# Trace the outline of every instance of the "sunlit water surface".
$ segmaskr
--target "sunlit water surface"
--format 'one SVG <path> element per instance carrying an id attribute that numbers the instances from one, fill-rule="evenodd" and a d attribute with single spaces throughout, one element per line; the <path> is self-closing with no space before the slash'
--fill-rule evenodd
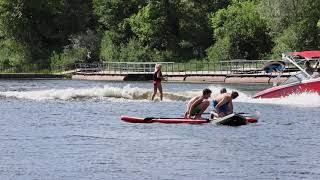
<path id="1" fill-rule="evenodd" d="M 187 100 L 192 97 L 201 93 L 202 88 L 210 88 L 215 96 L 224 85 L 220 84 L 200 84 L 164 83 L 165 98 L 163 102 L 150 102 L 151 83 L 128 83 L 118 82 L 54 80 L 20 81 L 1 81 L 0 82 L 0 180 L 13 179 L 73 179 L 140 179 L 261 179 L 320 179 L 320 117 L 320 96 L 313 94 L 294 95 L 279 99 L 252 99 L 251 96 L 257 91 L 268 87 L 264 85 L 225 85 L 229 91 L 236 90 L 240 92 L 240 97 L 234 101 L 235 111 L 251 113 L 260 116 L 259 123 L 238 127 L 217 126 L 213 124 L 199 125 L 133 124 L 122 122 L 119 116 L 126 115 L 142 117 L 180 117 L 184 113 Z"/>

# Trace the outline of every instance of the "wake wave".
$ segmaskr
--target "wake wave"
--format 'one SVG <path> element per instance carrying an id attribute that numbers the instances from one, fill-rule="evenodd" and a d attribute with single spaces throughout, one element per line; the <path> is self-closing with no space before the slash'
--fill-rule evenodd
<path id="1" fill-rule="evenodd" d="M 86 99 L 96 98 L 101 99 L 116 99 L 140 101 L 147 100 L 151 100 L 152 91 L 149 89 L 140 88 L 136 87 L 132 87 L 128 85 L 122 88 L 118 87 L 111 87 L 107 85 L 103 87 L 100 87 L 81 89 L 70 88 L 64 89 L 36 90 L 37 91 L 12 91 L 0 92 L 0 97 L 10 97 L 22 99 L 41 100 L 52 100 L 56 99 L 61 100 Z M 239 96 L 234 102 L 241 102 L 259 104 L 273 104 L 295 106 L 320 107 L 320 96 L 316 93 L 311 93 L 295 94 L 285 97 L 281 98 L 265 99 L 254 99 L 249 95 L 236 89 L 228 89 L 229 93 L 233 90 L 237 90 L 239 92 Z M 164 92 L 164 101 L 187 101 L 193 97 L 201 94 L 201 90 L 195 90 L 191 91 L 171 92 Z M 213 91 L 212 98 L 219 94 L 221 87 L 217 86 L 210 86 L 209 88 Z"/>
<path id="2" fill-rule="evenodd" d="M 120 98 L 132 100 L 147 100 L 151 98 L 152 92 L 148 89 L 139 88 L 135 87 L 131 87 L 128 85 L 122 88 L 105 86 L 102 88 L 97 88 L 77 89 L 73 88 L 61 89 L 39 90 L 35 91 L 14 91 L 0 92 L 0 96 L 5 97 L 12 97 L 20 99 L 43 100 L 51 100 L 55 99 L 64 100 L 80 99 L 97 98 Z M 191 98 L 195 94 L 191 92 L 185 92 L 177 93 L 169 92 L 164 94 L 164 100 L 171 101 L 185 101 Z"/>
<path id="3" fill-rule="evenodd" d="M 281 105 L 294 106 L 313 107 L 320 107 L 320 96 L 316 93 L 303 93 L 301 94 L 294 94 L 284 97 L 279 98 L 259 99 L 254 99 L 248 96 L 243 96 L 238 99 L 239 102 L 255 103 L 255 104 L 259 103 L 260 104 L 274 104 Z"/>

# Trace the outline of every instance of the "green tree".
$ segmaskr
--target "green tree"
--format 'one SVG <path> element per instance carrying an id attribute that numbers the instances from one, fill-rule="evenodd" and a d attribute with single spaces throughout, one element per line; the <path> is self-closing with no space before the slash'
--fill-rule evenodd
<path id="1" fill-rule="evenodd" d="M 136 14 L 130 17 L 129 21 L 132 30 L 134 34 L 144 46 L 149 46 L 149 48 L 154 49 L 160 50 L 173 49 L 177 46 L 176 41 L 175 22 L 171 22 L 172 12 L 171 3 L 167 0 L 158 1 L 154 0 L 150 0 L 148 4 L 144 7 Z"/>
<path id="2" fill-rule="evenodd" d="M 100 46 L 100 53 L 99 57 L 103 60 L 108 61 L 118 61 L 120 57 L 120 48 L 127 44 L 133 36 L 129 23 L 126 19 L 139 11 L 139 8 L 145 4 L 145 0 L 93 0 L 93 5 L 94 13 L 97 18 L 100 25 L 99 30 L 103 33 Z"/>
<path id="3" fill-rule="evenodd" d="M 76 49 L 68 47 L 64 49 L 65 50 L 61 53 L 58 53 L 54 51 L 53 52 L 50 57 L 50 66 L 52 70 L 59 70 L 67 68 L 73 68 L 75 63 L 77 63 L 84 62 L 88 52 L 88 50 L 84 48 L 78 48 Z"/>
<path id="4" fill-rule="evenodd" d="M 305 21 L 301 21 L 290 26 L 286 29 L 276 38 L 275 39 L 275 44 L 276 44 L 273 50 L 274 57 L 279 57 L 280 54 L 284 52 L 291 51 L 297 51 L 312 50 L 320 48 L 320 45 L 318 41 L 319 39 L 319 29 L 315 32 L 314 28 L 310 28 L 310 25 L 306 19 Z"/>
<path id="5" fill-rule="evenodd" d="M 99 22 L 105 30 L 117 30 L 122 27 L 121 26 L 122 23 L 125 18 L 129 18 L 130 16 L 138 11 L 140 6 L 142 6 L 145 4 L 145 0 L 92 0 L 93 4 L 94 12 L 98 17 Z"/>
<path id="6" fill-rule="evenodd" d="M 105 61 L 118 61 L 120 57 L 120 45 L 116 45 L 118 44 L 122 44 L 119 42 L 115 42 L 119 39 L 121 39 L 117 36 L 121 36 L 117 33 L 112 31 L 106 31 L 103 36 L 101 42 L 100 58 Z"/>
<path id="7" fill-rule="evenodd" d="M 136 39 L 132 38 L 127 44 L 123 44 L 120 48 L 120 56 L 119 58 L 121 61 L 132 62 L 152 61 L 151 57 L 151 53 L 147 51 L 149 51 L 148 47 L 144 46 L 142 46 L 140 42 Z"/>
<path id="8" fill-rule="evenodd" d="M 185 1 L 178 1 L 176 5 L 177 9 L 178 27 L 177 31 L 178 31 L 179 50 L 180 55 L 184 58 L 203 58 L 205 55 L 205 51 L 213 42 L 212 35 L 212 30 L 208 23 L 208 18 L 207 13 L 209 10 L 208 4 L 203 2 L 192 0 L 187 0 Z"/>
<path id="9" fill-rule="evenodd" d="M 7 39 L 5 40 L 1 40 L 0 43 L 0 65 L 2 65 L 2 69 L 10 69 L 15 71 L 19 71 L 23 66 L 25 66 L 30 63 L 32 59 L 28 47 L 12 39 Z"/>
<path id="10" fill-rule="evenodd" d="M 280 53 L 287 51 L 299 51 L 311 49 L 316 49 L 320 48 L 320 32 L 318 27 L 317 29 L 317 24 L 319 20 L 320 14 L 320 1 L 308 0 L 283 0 L 279 1 L 275 0 L 266 0 L 260 2 L 259 7 L 259 12 L 263 18 L 267 21 L 268 25 L 271 29 L 270 34 L 273 38 L 275 45 L 273 52 L 274 56 L 279 56 Z"/>
<path id="11" fill-rule="evenodd" d="M 118 35 L 113 38 L 117 46 L 124 42 L 128 42 L 132 36 L 132 32 L 130 26 L 126 20 L 128 18 L 139 11 L 139 8 L 144 6 L 146 4 L 145 0 L 92 0 L 93 6 L 93 11 L 96 16 L 100 24 L 100 28 L 102 32 L 107 31 L 111 31 L 115 34 L 120 34 L 121 36 Z M 120 39 L 114 39 L 118 37 Z"/>
<path id="12" fill-rule="evenodd" d="M 48 67 L 48 57 L 51 53 L 52 50 L 56 50 L 63 49 L 63 46 L 68 44 L 68 38 L 71 34 L 75 34 L 85 30 L 87 25 L 90 20 L 90 4 L 84 0 L 72 0 L 68 1 L 62 0 L 49 0 L 45 1 L 41 0 L 30 0 L 26 1 L 22 0 L 0 0 L 0 31 L 3 37 L 13 39 L 26 45 L 29 47 L 33 61 L 44 67 Z"/>
<path id="13" fill-rule="evenodd" d="M 254 2 L 248 1 L 237 3 L 230 6 L 226 9 L 222 9 L 215 13 L 211 14 L 211 19 L 212 26 L 214 30 L 214 37 L 218 40 L 212 47 L 208 48 L 209 59 L 213 60 L 224 59 L 239 59 L 237 58 L 246 59 L 258 59 L 263 57 L 266 53 L 270 52 L 272 46 L 272 42 L 270 37 L 268 34 L 267 27 L 265 21 L 261 19 L 259 15 L 256 11 Z"/>

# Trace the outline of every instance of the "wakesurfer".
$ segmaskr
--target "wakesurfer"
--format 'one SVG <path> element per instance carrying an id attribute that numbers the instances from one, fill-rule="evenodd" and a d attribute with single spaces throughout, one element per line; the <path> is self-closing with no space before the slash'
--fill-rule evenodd
<path id="1" fill-rule="evenodd" d="M 162 65 L 160 64 L 156 64 L 155 66 L 155 70 L 153 76 L 153 94 L 151 100 L 153 101 L 156 94 L 157 94 L 157 90 L 159 90 L 160 94 L 160 99 L 162 102 L 163 98 L 163 93 L 161 81 L 163 78 L 162 72 L 161 71 Z"/>

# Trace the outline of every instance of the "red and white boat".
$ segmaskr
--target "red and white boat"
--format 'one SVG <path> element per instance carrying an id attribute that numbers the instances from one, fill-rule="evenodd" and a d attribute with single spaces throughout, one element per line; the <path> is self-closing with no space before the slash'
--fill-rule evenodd
<path id="1" fill-rule="evenodd" d="M 292 64 L 300 70 L 300 71 L 290 77 L 285 81 L 279 85 L 269 88 L 258 93 L 254 95 L 254 98 L 277 98 L 287 96 L 291 94 L 299 94 L 307 92 L 317 92 L 320 96 L 320 79 L 319 74 L 315 71 L 311 75 L 307 73 L 305 69 L 303 69 L 301 64 L 305 63 L 307 61 L 319 64 L 320 60 L 320 51 L 305 51 L 301 52 L 291 52 L 282 54 L 282 60 Z"/>

